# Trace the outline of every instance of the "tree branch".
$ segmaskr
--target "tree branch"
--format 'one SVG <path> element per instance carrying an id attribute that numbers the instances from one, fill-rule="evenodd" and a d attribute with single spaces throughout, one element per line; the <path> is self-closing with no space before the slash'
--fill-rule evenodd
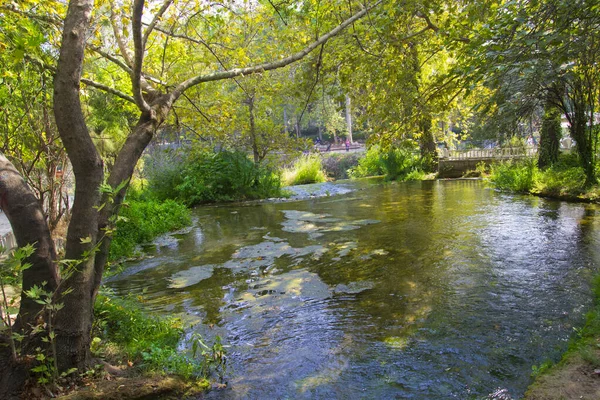
<path id="1" fill-rule="evenodd" d="M 154 17 L 144 33 L 142 40 L 142 43 L 144 47 L 145 48 L 148 38 L 151 33 L 155 27 L 161 17 L 162 17 L 169 7 L 173 2 L 173 0 L 165 0 L 161 8 Z"/>
<path id="2" fill-rule="evenodd" d="M 87 85 L 104 91 L 111 94 L 115 95 L 120 98 L 130 102 L 136 105 L 136 102 L 134 98 L 116 89 L 100 83 L 82 77 L 81 82 Z"/>
<path id="3" fill-rule="evenodd" d="M 133 64 L 129 51 L 124 42 L 123 38 L 119 32 L 115 13 L 111 6 L 110 20 L 113 30 L 114 35 L 118 45 L 126 64 L 131 67 Z"/>
<path id="4" fill-rule="evenodd" d="M 252 67 L 240 68 L 212 73 L 207 75 L 202 75 L 191 78 L 181 83 L 175 88 L 171 94 L 173 100 L 176 100 L 183 92 L 192 87 L 201 83 L 220 80 L 229 79 L 234 77 L 248 75 L 281 68 L 301 59 L 320 46 L 343 31 L 350 24 L 366 15 L 369 11 L 383 2 L 384 0 L 379 1 L 355 14 L 346 20 L 326 34 L 321 36 L 315 41 L 300 51 L 278 61 L 260 64 Z"/>
<path id="5" fill-rule="evenodd" d="M 271 0 L 268 0 L 268 2 L 273 8 L 276 12 L 285 26 L 289 25 L 287 23 L 283 17 L 279 10 L 273 3 Z"/>
<path id="6" fill-rule="evenodd" d="M 142 77 L 142 69 L 145 47 L 145 43 L 142 37 L 142 17 L 145 0 L 134 0 L 133 8 L 132 27 L 132 33 L 134 45 L 134 56 L 131 80 L 132 80 L 132 85 L 133 97 L 136 103 L 142 112 L 147 113 L 151 112 L 151 108 L 145 100 L 142 93 L 141 83 Z"/>

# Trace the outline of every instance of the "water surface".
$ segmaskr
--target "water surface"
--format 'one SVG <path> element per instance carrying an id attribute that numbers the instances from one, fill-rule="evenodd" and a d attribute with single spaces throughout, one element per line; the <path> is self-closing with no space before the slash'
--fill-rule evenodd
<path id="1" fill-rule="evenodd" d="M 147 308 L 160 314 L 181 315 L 192 326 L 187 333 L 199 332 L 209 338 L 219 334 L 229 346 L 230 388 L 210 393 L 209 398 L 325 398 L 478 399 L 499 388 L 507 388 L 515 398 L 521 397 L 529 384 L 532 365 L 558 359 L 575 327 L 580 325 L 592 299 L 588 284 L 598 262 L 598 207 L 497 193 L 477 181 L 438 181 L 395 184 L 342 183 L 359 190 L 343 195 L 302 201 L 201 207 L 195 211 L 196 222 L 190 231 L 162 242 L 154 257 L 131 265 L 128 271 L 107 283 L 119 294 L 143 294 Z"/>

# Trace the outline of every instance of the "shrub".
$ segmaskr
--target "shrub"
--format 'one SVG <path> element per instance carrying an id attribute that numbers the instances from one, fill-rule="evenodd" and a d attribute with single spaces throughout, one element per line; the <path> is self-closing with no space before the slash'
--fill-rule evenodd
<path id="1" fill-rule="evenodd" d="M 143 175 L 147 178 L 149 192 L 155 197 L 161 200 L 174 199 L 175 187 L 181 183 L 183 179 L 183 169 L 188 149 L 158 149 L 151 152 L 148 156 L 144 157 Z"/>
<path id="2" fill-rule="evenodd" d="M 539 173 L 536 177 L 532 190 L 535 193 L 541 193 L 551 195 L 566 195 L 564 194 L 577 195 L 583 193 L 585 186 L 586 178 L 584 170 L 580 167 L 570 167 L 563 170 L 560 165 L 555 165 Z"/>
<path id="3" fill-rule="evenodd" d="M 190 153 L 186 161 L 186 165 L 182 173 L 183 178 L 180 184 L 175 187 L 175 196 L 190 206 L 202 203 L 222 201 L 231 201 L 274 197 L 281 196 L 281 185 L 279 176 L 271 169 L 255 164 L 245 153 L 239 152 L 222 151 L 217 153 L 198 151 Z"/>
<path id="4" fill-rule="evenodd" d="M 280 177 L 271 168 L 256 164 L 244 153 L 227 151 L 213 152 L 193 148 L 190 149 L 166 152 L 160 155 L 158 159 L 146 163 L 152 167 L 145 167 L 149 188 L 155 197 L 162 200 L 167 199 L 177 199 L 190 207 L 201 203 L 255 199 L 281 196 L 281 184 Z"/>
<path id="5" fill-rule="evenodd" d="M 110 254 L 110 260 L 114 261 L 131 255 L 138 244 L 148 242 L 160 235 L 167 232 L 179 229 L 190 224 L 191 220 L 189 210 L 182 204 L 173 200 L 166 200 L 163 202 L 156 200 L 129 200 L 122 206 L 119 215 L 121 217 L 117 223 L 117 229 L 114 237 L 111 243 Z"/>
<path id="6" fill-rule="evenodd" d="M 349 178 L 348 170 L 356 167 L 361 156 L 359 153 L 326 153 L 322 155 L 323 168 L 325 171 L 327 176 L 336 179 L 345 179 Z"/>
<path id="7" fill-rule="evenodd" d="M 358 161 L 358 166 L 349 172 L 352 178 L 386 175 L 386 179 L 393 180 L 403 180 L 424 179 L 422 160 L 411 149 L 407 148 L 390 147 L 385 150 L 378 146 L 371 146 L 362 158 Z"/>
<path id="8" fill-rule="evenodd" d="M 498 189 L 519 192 L 528 192 L 533 188 L 534 178 L 535 174 L 538 172 L 535 159 L 527 159 L 525 160 L 517 161 L 515 162 L 511 161 L 494 164 L 492 165 L 489 179 Z"/>
<path id="9" fill-rule="evenodd" d="M 283 181 L 284 185 L 300 185 L 304 184 L 326 182 L 326 175 L 323 169 L 321 158 L 317 155 L 303 155 L 295 161 L 293 167 L 284 169 L 283 174 Z"/>
<path id="10" fill-rule="evenodd" d="M 382 152 L 379 146 L 375 145 L 370 147 L 359 161 L 357 166 L 350 171 L 349 174 L 352 178 L 356 178 L 372 176 L 381 176 L 386 174 L 386 172 L 382 157 Z"/>

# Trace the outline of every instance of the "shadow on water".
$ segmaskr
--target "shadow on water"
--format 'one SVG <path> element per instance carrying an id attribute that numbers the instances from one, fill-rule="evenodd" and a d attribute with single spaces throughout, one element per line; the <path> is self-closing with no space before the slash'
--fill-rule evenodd
<path id="1" fill-rule="evenodd" d="M 514 397 L 520 397 L 530 382 L 531 366 L 560 356 L 571 333 L 592 301 L 588 284 L 598 262 L 598 209 L 594 206 L 556 202 L 538 198 L 500 194 L 475 181 L 440 181 L 390 184 L 343 183 L 359 189 L 348 194 L 304 201 L 204 207 L 195 211 L 197 221 L 193 229 L 158 248 L 154 258 L 131 265 L 129 271 L 106 284 L 120 294 L 143 294 L 147 308 L 158 313 L 180 315 L 193 326 L 189 330 L 210 337 L 219 334 L 230 347 L 230 362 L 233 367 L 228 389 L 208 395 L 217 398 L 341 398 L 474 399 L 484 397 L 499 387 L 507 388 Z"/>

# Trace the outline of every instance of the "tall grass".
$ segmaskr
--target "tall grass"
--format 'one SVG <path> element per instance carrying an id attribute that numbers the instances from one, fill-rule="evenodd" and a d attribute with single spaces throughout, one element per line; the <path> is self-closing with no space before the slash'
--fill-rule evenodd
<path id="1" fill-rule="evenodd" d="M 292 167 L 284 169 L 282 176 L 282 181 L 285 186 L 325 182 L 327 179 L 320 156 L 316 155 L 303 155 L 295 161 Z"/>
<path id="2" fill-rule="evenodd" d="M 423 162 L 417 154 L 409 148 L 405 148 L 391 147 L 384 149 L 377 145 L 370 147 L 363 157 L 358 161 L 358 165 L 349 171 L 351 177 L 354 178 L 385 175 L 386 179 L 403 181 L 406 180 L 418 180 L 422 179 L 426 176 L 423 166 Z"/>
<path id="3" fill-rule="evenodd" d="M 530 192 L 534 184 L 534 175 L 538 172 L 536 159 L 527 159 L 525 160 L 504 162 L 495 164 L 492 165 L 489 179 L 498 189 L 524 193 Z"/>

